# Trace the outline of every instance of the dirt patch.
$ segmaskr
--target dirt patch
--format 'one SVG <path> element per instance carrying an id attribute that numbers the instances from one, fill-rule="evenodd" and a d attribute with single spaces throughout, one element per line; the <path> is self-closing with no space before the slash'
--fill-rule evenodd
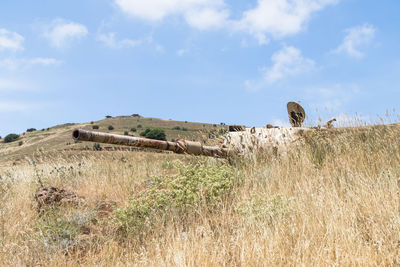
<path id="1" fill-rule="evenodd" d="M 34 198 L 37 203 L 37 208 L 38 212 L 40 212 L 51 206 L 66 204 L 70 204 L 77 205 L 83 204 L 85 202 L 84 198 L 80 197 L 76 194 L 74 192 L 62 189 L 55 187 L 43 187 L 39 188 L 35 194 Z"/>

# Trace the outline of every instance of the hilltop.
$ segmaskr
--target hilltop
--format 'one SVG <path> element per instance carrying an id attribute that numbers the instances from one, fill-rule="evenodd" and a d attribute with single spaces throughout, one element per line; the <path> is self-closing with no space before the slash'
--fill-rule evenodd
<path id="1" fill-rule="evenodd" d="M 138 115 L 131 116 L 125 116 L 109 117 L 102 120 L 83 123 L 68 123 L 43 129 L 19 133 L 19 139 L 10 143 L 3 143 L 4 138 L 0 140 L 0 154 L 3 166 L 7 162 L 19 162 L 29 158 L 36 153 L 53 153 L 62 151 L 87 150 L 93 150 L 93 144 L 78 142 L 74 142 L 71 137 L 72 131 L 77 128 L 104 132 L 123 135 L 127 133 L 131 136 L 135 136 L 140 137 L 140 133 L 147 128 L 160 128 L 166 133 L 166 137 L 168 141 L 182 139 L 197 141 L 207 144 L 214 144 L 218 141 L 218 137 L 222 135 L 227 129 L 226 125 L 169 120 L 154 118 L 142 117 Z M 104 145 L 104 149 L 112 149 L 116 146 Z M 110 125 L 113 129 L 109 130 Z M 134 127 L 135 131 L 131 131 Z"/>

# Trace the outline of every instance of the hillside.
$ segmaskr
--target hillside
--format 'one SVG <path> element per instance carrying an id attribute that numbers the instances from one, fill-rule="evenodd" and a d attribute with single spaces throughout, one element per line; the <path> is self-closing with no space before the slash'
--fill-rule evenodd
<path id="1" fill-rule="evenodd" d="M 127 131 L 129 135 L 140 137 L 140 133 L 147 128 L 160 128 L 164 130 L 166 134 L 167 140 L 183 139 L 200 141 L 209 144 L 213 144 L 219 141 L 218 138 L 226 130 L 226 126 L 213 124 L 189 122 L 140 117 L 126 116 L 119 116 L 117 117 L 107 118 L 103 120 L 90 122 L 79 124 L 70 123 L 56 126 L 31 132 L 19 133 L 20 137 L 18 140 L 10 143 L 4 143 L 0 138 L 0 157 L 3 165 L 20 162 L 31 157 L 36 153 L 54 153 L 64 151 L 82 150 L 87 149 L 92 150 L 94 144 L 78 142 L 74 142 L 71 137 L 72 130 L 78 128 L 93 130 L 93 126 L 97 126 L 100 128 L 93 131 L 98 131 L 123 135 Z M 116 146 L 105 145 L 103 147 L 111 149 Z M 115 129 L 112 130 L 107 129 L 110 125 Z M 136 128 L 135 133 L 130 129 Z"/>
<path id="2" fill-rule="evenodd" d="M 396 266 L 400 261 L 400 185 L 400 143 L 398 139 L 400 129 L 398 125 L 307 132 L 299 143 L 282 156 L 260 151 L 247 158 L 218 159 L 162 153 L 81 150 L 86 144 L 67 144 L 71 130 L 77 126 L 89 128 L 93 125 L 88 123 L 80 125 L 65 125 L 25 135 L 23 140 L 36 146 L 48 147 L 25 156 L 33 160 L 10 161 L 4 166 L 0 166 L 0 265 L 10 266 L 270 266 Z M 162 127 L 170 132 L 168 139 L 186 134 L 186 138 L 201 136 L 203 127 L 211 131 L 214 125 L 166 121 L 142 117 L 139 121 L 129 118 L 114 118 L 93 123 L 102 129 L 113 123 L 117 133 L 140 124 Z M 23 150 L 16 143 L 2 147 L 10 157 L 23 157 Z M 170 130 L 177 125 L 191 125 L 192 132 Z"/>

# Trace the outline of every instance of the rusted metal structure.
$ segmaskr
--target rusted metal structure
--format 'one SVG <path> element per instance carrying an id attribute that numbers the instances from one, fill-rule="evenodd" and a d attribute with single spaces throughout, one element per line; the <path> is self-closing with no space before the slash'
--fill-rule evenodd
<path id="1" fill-rule="evenodd" d="M 186 140 L 179 140 L 175 142 L 158 140 L 143 138 L 121 135 L 98 132 L 90 131 L 81 129 L 73 130 L 73 136 L 74 140 L 95 142 L 98 143 L 104 143 L 118 145 L 131 146 L 133 147 L 169 151 L 180 154 L 199 155 L 214 157 L 219 158 L 224 158 L 228 157 L 229 149 L 216 146 L 205 146 L 200 143 Z"/>

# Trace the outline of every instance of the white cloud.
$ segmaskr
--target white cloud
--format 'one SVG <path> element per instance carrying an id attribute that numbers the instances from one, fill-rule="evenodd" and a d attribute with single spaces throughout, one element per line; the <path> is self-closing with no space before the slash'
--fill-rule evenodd
<path id="1" fill-rule="evenodd" d="M 23 90 L 25 87 L 26 89 L 26 84 L 25 84 L 20 81 L 12 80 L 10 79 L 0 78 L 0 92 L 5 91 L 14 91 Z"/>
<path id="2" fill-rule="evenodd" d="M 314 68 L 315 64 L 313 60 L 306 58 L 302 57 L 301 51 L 294 47 L 290 46 L 283 47 L 284 48 L 272 55 L 271 59 L 274 64 L 271 68 L 267 68 L 264 77 L 267 82 L 271 84 L 287 77 L 294 76 L 303 73 L 308 72 Z"/>
<path id="3" fill-rule="evenodd" d="M 358 84 L 342 84 L 337 84 L 311 88 L 305 90 L 304 98 L 310 103 L 313 103 L 309 106 L 312 108 L 320 111 L 333 112 L 337 112 L 342 110 L 354 99 L 360 94 L 360 90 Z"/>
<path id="4" fill-rule="evenodd" d="M 312 14 L 324 8 L 328 5 L 335 4 L 338 0 L 258 0 L 257 6 L 253 9 L 248 10 L 243 13 L 243 17 L 238 21 L 234 23 L 236 29 L 245 31 L 253 35 L 258 40 L 260 44 L 267 44 L 270 35 L 274 38 L 281 38 L 286 36 L 295 34 L 301 31 L 310 18 Z"/>
<path id="5" fill-rule="evenodd" d="M 78 23 L 73 22 L 69 22 L 62 19 L 57 19 L 52 22 L 50 26 L 48 26 L 46 32 L 45 30 L 44 37 L 50 41 L 51 45 L 57 48 L 61 48 L 66 46 L 74 40 L 80 39 L 86 36 L 88 33 L 86 26 Z"/>
<path id="6" fill-rule="evenodd" d="M 365 55 L 360 51 L 360 47 L 365 46 L 371 43 L 375 36 L 376 29 L 373 25 L 367 24 L 362 25 L 351 28 L 345 30 L 347 34 L 344 39 L 342 43 L 338 48 L 333 51 L 335 53 L 341 53 L 343 52 L 348 54 L 349 56 L 357 58 L 361 58 Z"/>
<path id="7" fill-rule="evenodd" d="M 139 0 L 114 0 L 119 8 L 126 13 L 134 17 L 153 22 L 160 21 L 169 16 L 174 15 L 183 16 L 187 23 L 191 26 L 202 30 L 206 29 L 222 27 L 229 15 L 228 11 L 223 0 L 145 0 L 147 1 Z"/>
<path id="8" fill-rule="evenodd" d="M 198 10 L 190 10 L 185 14 L 185 18 L 187 22 L 191 27 L 196 28 L 200 30 L 204 30 L 214 28 L 220 28 L 224 27 L 228 17 L 229 17 L 229 12 L 226 10 L 219 10 L 212 8 L 206 8 Z"/>
<path id="9" fill-rule="evenodd" d="M 131 48 L 136 47 L 145 43 L 151 43 L 153 39 L 149 38 L 141 39 L 137 40 L 127 39 L 117 40 L 115 34 L 116 33 L 111 32 L 110 33 L 104 34 L 100 34 L 97 39 L 101 42 L 108 47 L 115 49 L 127 48 Z"/>
<path id="10" fill-rule="evenodd" d="M 311 17 L 313 13 L 321 10 L 327 6 L 337 3 L 340 0 L 258 0 L 257 6 L 251 9 L 244 11 L 241 18 L 237 20 L 230 19 L 230 10 L 223 0 L 119 0 L 115 0 L 116 5 L 124 12 L 134 17 L 153 22 L 158 22 L 169 16 L 179 16 L 183 17 L 189 26 L 200 30 L 226 28 L 226 29 L 246 32 L 252 35 L 262 44 L 268 43 L 270 37 L 279 38 L 295 34 L 302 30 Z"/>
<path id="11" fill-rule="evenodd" d="M 15 102 L 11 102 L 7 101 L 8 102 L 0 102 L 0 112 L 13 112 L 24 111 L 28 110 L 32 108 L 32 106 L 27 104 Z"/>
<path id="12" fill-rule="evenodd" d="M 0 51 L 7 50 L 15 51 L 22 50 L 24 49 L 22 45 L 23 41 L 24 41 L 24 37 L 15 32 L 11 32 L 5 29 L 1 28 L 0 29 Z"/>
<path id="13" fill-rule="evenodd" d="M 186 49 L 179 49 L 176 53 L 178 56 L 182 56 L 186 54 L 187 52 L 188 54 L 188 50 Z"/>
<path id="14" fill-rule="evenodd" d="M 42 58 L 38 57 L 38 58 L 25 59 L 5 58 L 7 59 L 0 60 L 0 68 L 8 69 L 9 70 L 13 71 L 18 70 L 22 70 L 35 66 L 44 66 L 59 65 L 63 62 L 53 58 Z"/>

